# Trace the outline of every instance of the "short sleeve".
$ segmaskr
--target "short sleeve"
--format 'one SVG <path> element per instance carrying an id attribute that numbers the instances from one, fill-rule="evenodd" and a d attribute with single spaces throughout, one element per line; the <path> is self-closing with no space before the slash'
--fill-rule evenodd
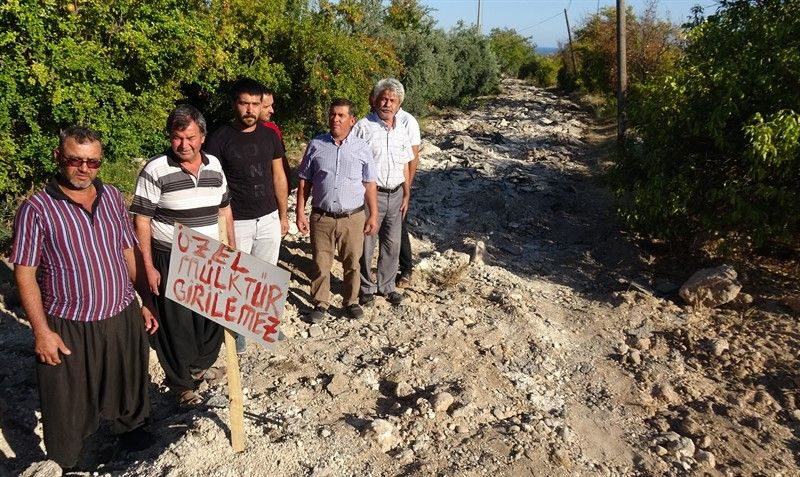
<path id="1" fill-rule="evenodd" d="M 145 165 L 138 177 L 133 200 L 130 210 L 132 213 L 152 218 L 160 201 L 161 191 L 161 186 L 157 177 L 153 176 L 154 168 L 149 167 L 152 162 Z"/>
<path id="2" fill-rule="evenodd" d="M 11 253 L 9 260 L 16 265 L 29 266 L 38 266 L 41 258 L 43 242 L 44 242 L 44 228 L 42 222 L 42 217 L 28 199 L 20 208 L 15 216 L 14 225 L 14 230 Z"/>

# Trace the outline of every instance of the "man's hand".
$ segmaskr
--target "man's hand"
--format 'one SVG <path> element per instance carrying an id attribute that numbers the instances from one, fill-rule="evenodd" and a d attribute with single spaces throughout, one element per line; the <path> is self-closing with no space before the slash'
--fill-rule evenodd
<path id="1" fill-rule="evenodd" d="M 285 236 L 288 232 L 289 230 L 288 217 L 284 217 L 280 219 L 281 235 L 281 236 Z"/>
<path id="2" fill-rule="evenodd" d="M 377 215 L 370 215 L 370 217 L 366 220 L 364 228 L 364 235 L 371 236 L 377 233 L 378 229 L 377 220 Z"/>
<path id="3" fill-rule="evenodd" d="M 302 235 L 309 235 L 309 225 L 307 219 L 304 214 L 297 214 L 296 223 L 298 229 Z"/>
<path id="4" fill-rule="evenodd" d="M 157 330 L 159 326 L 158 322 L 155 316 L 157 313 L 155 309 L 151 303 L 142 307 L 141 311 L 143 316 L 145 329 L 148 335 L 154 335 Z"/>
<path id="5" fill-rule="evenodd" d="M 400 207 L 400 211 L 403 219 L 404 218 L 405 218 L 407 214 L 409 206 L 410 199 L 410 195 L 404 195 L 401 206 Z"/>
<path id="6" fill-rule="evenodd" d="M 146 270 L 148 285 L 151 292 L 155 295 L 159 295 L 160 277 L 161 279 L 160 272 L 154 267 L 150 266 L 146 266 Z"/>
<path id="7" fill-rule="evenodd" d="M 35 352 L 38 357 L 40 362 L 50 365 L 57 365 L 61 363 L 59 352 L 69 356 L 72 352 L 68 349 L 59 335 L 51 330 L 41 330 L 41 333 L 35 335 Z"/>

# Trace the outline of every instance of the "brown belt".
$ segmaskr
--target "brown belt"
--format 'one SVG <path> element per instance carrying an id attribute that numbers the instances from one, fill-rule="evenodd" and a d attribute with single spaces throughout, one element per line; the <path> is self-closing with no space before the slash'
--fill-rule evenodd
<path id="1" fill-rule="evenodd" d="M 316 207 L 312 207 L 312 213 L 317 213 L 324 216 L 338 219 L 341 218 L 346 218 L 363 211 L 365 208 L 363 205 L 359 207 L 348 211 L 344 211 L 339 213 L 329 212 Z"/>

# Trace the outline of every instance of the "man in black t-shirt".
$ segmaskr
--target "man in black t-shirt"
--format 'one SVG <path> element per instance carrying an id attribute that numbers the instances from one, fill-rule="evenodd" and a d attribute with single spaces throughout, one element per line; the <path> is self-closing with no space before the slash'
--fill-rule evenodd
<path id="1" fill-rule="evenodd" d="M 235 119 L 217 130 L 205 141 L 204 151 L 219 158 L 225 173 L 230 191 L 237 248 L 273 265 L 277 264 L 281 238 L 288 230 L 287 207 L 288 185 L 283 166 L 284 148 L 281 140 L 273 130 L 266 127 L 258 120 L 261 112 L 264 87 L 254 79 L 242 78 L 233 85 L 232 97 Z M 237 352 L 242 353 L 245 349 L 244 336 L 237 336 Z"/>

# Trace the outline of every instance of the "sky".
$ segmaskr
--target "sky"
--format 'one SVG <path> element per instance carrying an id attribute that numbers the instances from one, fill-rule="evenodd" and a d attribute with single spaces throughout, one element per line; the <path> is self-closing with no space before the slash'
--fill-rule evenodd
<path id="1" fill-rule="evenodd" d="M 486 35 L 494 28 L 512 28 L 528 38 L 539 47 L 557 47 L 559 42 L 566 43 L 568 39 L 563 9 L 567 9 L 571 29 L 581 24 L 583 19 L 594 13 L 600 8 L 617 5 L 615 0 L 481 0 L 481 30 Z M 461 19 L 466 25 L 476 24 L 478 8 L 478 0 L 419 0 L 419 3 L 432 9 L 431 14 L 437 21 L 437 26 L 449 31 Z M 690 16 L 690 10 L 695 5 L 703 6 L 706 14 L 714 13 L 716 4 L 715 0 L 659 0 L 657 4 L 658 17 L 670 20 L 678 24 L 685 22 Z M 637 15 L 643 13 L 649 0 L 626 0 L 626 4 L 632 6 Z"/>

